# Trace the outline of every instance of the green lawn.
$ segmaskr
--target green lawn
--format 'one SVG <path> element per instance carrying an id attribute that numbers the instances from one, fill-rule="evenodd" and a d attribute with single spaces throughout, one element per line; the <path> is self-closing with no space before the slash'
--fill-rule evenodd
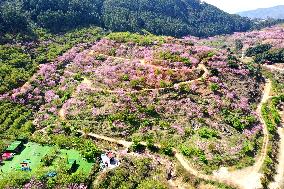
<path id="1" fill-rule="evenodd" d="M 30 162 L 29 165 L 31 169 L 31 173 L 34 173 L 39 168 L 41 163 L 41 159 L 47 154 L 52 151 L 55 147 L 45 146 L 40 145 L 40 144 L 30 142 L 26 144 L 24 149 L 20 154 L 16 155 L 15 156 L 12 160 L 8 161 L 4 161 L 4 165 L 0 167 L 2 171 L 0 172 L 0 176 L 2 172 L 3 173 L 7 174 L 16 171 L 17 168 L 20 167 L 20 163 L 24 161 L 24 160 L 28 160 Z M 74 159 L 79 166 L 77 170 L 78 171 L 80 170 L 88 174 L 91 170 L 94 164 L 94 163 L 87 162 L 80 154 L 79 151 L 73 149 L 69 150 L 61 149 L 59 154 L 57 158 L 62 157 L 66 157 L 67 155 L 67 159 Z M 56 166 L 56 158 L 53 162 L 55 164 L 48 168 L 46 169 L 49 170 L 53 170 L 53 166 Z"/>
<path id="2" fill-rule="evenodd" d="M 16 155 L 15 156 L 12 160 L 8 161 L 4 161 L 4 165 L 1 168 L 4 173 L 8 173 L 12 171 L 15 171 L 17 167 L 19 167 L 21 162 L 25 161 L 23 160 L 27 160 L 30 162 L 29 165 L 32 170 L 32 172 L 36 170 L 36 168 L 40 166 L 40 162 L 43 157 L 52 149 L 52 147 L 46 146 L 42 146 L 38 144 L 34 143 L 27 143 L 25 146 L 25 148 L 20 154 Z"/>
<path id="3" fill-rule="evenodd" d="M 79 166 L 77 170 L 78 171 L 80 170 L 86 173 L 90 173 L 90 171 L 91 171 L 94 164 L 95 163 L 88 162 L 82 158 L 79 152 L 75 150 L 71 149 L 72 150 L 67 150 L 63 149 L 59 151 L 63 154 L 61 155 L 65 155 L 67 154 L 68 159 L 72 159 L 76 160 L 76 163 L 80 165 Z"/>

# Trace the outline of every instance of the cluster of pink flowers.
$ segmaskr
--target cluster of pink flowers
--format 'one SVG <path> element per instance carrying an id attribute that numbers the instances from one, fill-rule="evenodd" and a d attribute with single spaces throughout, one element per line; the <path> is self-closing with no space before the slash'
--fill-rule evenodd
<path id="1" fill-rule="evenodd" d="M 67 186 L 67 189 L 87 189 L 88 187 L 86 185 L 82 184 L 71 184 Z"/>
<path id="2" fill-rule="evenodd" d="M 183 135 L 184 135 L 184 128 L 180 127 L 182 126 L 177 125 L 173 125 L 172 128 L 176 129 L 178 133 L 178 134 Z"/>
<path id="3" fill-rule="evenodd" d="M 250 129 L 245 129 L 243 132 L 244 135 L 248 138 L 250 138 L 261 131 L 262 131 L 263 126 L 260 124 L 256 125 L 252 128 Z"/>
<path id="4" fill-rule="evenodd" d="M 44 183 L 40 181 L 35 179 L 36 178 L 32 178 L 30 181 L 23 186 L 23 189 L 34 189 L 45 188 L 45 184 Z"/>
<path id="5" fill-rule="evenodd" d="M 237 32 L 232 35 L 212 37 L 201 41 L 206 42 L 212 42 L 222 40 L 223 43 L 225 41 L 228 46 L 234 46 L 236 40 L 241 40 L 244 46 L 244 50 L 252 46 L 254 46 L 258 44 L 270 44 L 275 48 L 284 48 L 284 30 L 282 26 L 274 26 L 269 28 L 265 28 L 259 31 L 258 30 L 254 31 L 246 32 Z"/>
<path id="6" fill-rule="evenodd" d="M 27 105 L 34 109 L 38 109 L 40 105 L 44 104 L 44 100 L 50 102 L 54 99 L 59 98 L 52 89 L 58 85 L 60 81 L 60 76 L 58 72 L 58 67 L 71 61 L 81 49 L 83 45 L 81 46 L 75 47 L 71 49 L 58 58 L 53 62 L 40 65 L 39 69 L 36 74 L 32 77 L 28 83 L 22 87 L 15 89 L 9 93 L 5 94 L 5 98 L 9 98 L 15 102 Z"/>

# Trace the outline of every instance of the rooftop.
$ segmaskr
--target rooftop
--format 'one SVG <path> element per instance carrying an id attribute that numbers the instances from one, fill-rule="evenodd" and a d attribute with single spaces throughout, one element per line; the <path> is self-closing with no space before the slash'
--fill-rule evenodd
<path id="1" fill-rule="evenodd" d="M 20 145 L 23 143 L 20 141 L 14 141 L 14 142 L 10 144 L 6 150 L 7 151 L 12 151 L 16 150 L 19 146 Z"/>

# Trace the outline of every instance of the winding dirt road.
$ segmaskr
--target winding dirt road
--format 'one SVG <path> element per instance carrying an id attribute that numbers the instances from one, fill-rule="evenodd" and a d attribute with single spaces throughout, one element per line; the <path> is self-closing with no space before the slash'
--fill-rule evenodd
<path id="1" fill-rule="evenodd" d="M 265 103 L 271 98 L 270 95 L 272 87 L 272 84 L 270 80 L 266 80 L 266 83 L 263 92 L 262 100 L 261 101 L 257 108 L 257 113 L 261 123 L 263 126 L 263 135 L 264 135 L 262 147 L 260 154 L 258 156 L 254 165 L 243 169 L 230 172 L 227 168 L 222 168 L 214 173 L 215 176 L 220 179 L 228 180 L 243 189 L 257 189 L 262 188 L 261 181 L 262 174 L 260 172 L 262 166 L 266 157 L 269 140 L 269 134 L 261 112 L 261 108 L 264 103 Z"/>
<path id="2" fill-rule="evenodd" d="M 203 72 L 202 76 L 196 79 L 182 82 L 174 84 L 174 86 L 173 87 L 159 88 L 152 88 L 133 91 L 125 92 L 127 94 L 132 94 L 144 92 L 159 91 L 167 89 L 172 89 L 180 86 L 186 84 L 191 84 L 196 82 L 201 81 L 206 78 L 209 74 L 209 72 L 205 65 L 200 63 L 196 69 L 198 69 L 203 70 L 204 74 Z M 92 82 L 86 78 L 84 78 L 83 83 L 87 85 L 88 86 L 90 90 L 97 91 L 97 92 L 99 91 L 111 93 L 121 93 L 121 90 L 112 90 L 97 88 L 92 87 Z"/>
<path id="3" fill-rule="evenodd" d="M 283 189 L 284 187 L 284 127 L 283 129 L 284 123 L 284 112 L 280 112 L 280 114 L 282 118 L 282 122 L 281 127 L 278 128 L 278 133 L 280 138 L 279 145 L 278 163 L 276 169 L 276 174 L 274 177 L 274 181 L 269 184 L 269 188 L 272 189 Z M 284 73 L 284 69 L 282 68 L 280 68 L 274 65 L 263 65 L 263 67 L 268 69 L 272 71 L 276 71 L 282 73 Z"/>

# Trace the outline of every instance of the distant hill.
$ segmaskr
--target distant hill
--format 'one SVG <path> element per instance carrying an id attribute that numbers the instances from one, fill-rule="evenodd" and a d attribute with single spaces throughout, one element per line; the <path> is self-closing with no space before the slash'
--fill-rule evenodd
<path id="1" fill-rule="evenodd" d="M 80 27 L 91 25 L 99 26 L 107 29 L 111 31 L 123 31 L 138 32 L 145 30 L 158 35 L 167 35 L 180 37 L 187 35 L 191 35 L 204 37 L 209 36 L 249 30 L 253 24 L 249 19 L 236 15 L 232 15 L 225 12 L 210 4 L 203 3 L 199 0 L 106 0 L 27 0 L 23 1 L 13 0 L 4 0 L 0 5 L 0 33 L 10 32 L 29 31 L 27 26 L 31 23 L 35 23 L 35 25 L 45 28 L 53 32 L 61 32 Z"/>
<path id="2" fill-rule="evenodd" d="M 241 16 L 252 18 L 254 19 L 255 18 L 265 19 L 268 18 L 280 19 L 284 19 L 284 5 L 280 5 L 278 6 L 267 8 L 262 8 L 254 10 L 237 13 L 238 14 Z"/>

